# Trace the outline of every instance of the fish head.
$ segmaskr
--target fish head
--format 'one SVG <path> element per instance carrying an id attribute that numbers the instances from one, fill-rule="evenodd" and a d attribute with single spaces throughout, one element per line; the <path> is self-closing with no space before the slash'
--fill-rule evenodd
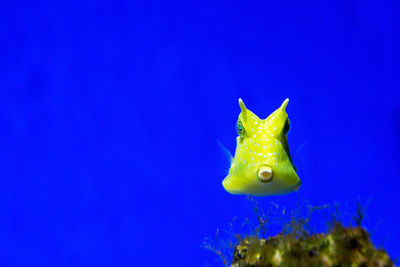
<path id="1" fill-rule="evenodd" d="M 261 196 L 285 194 L 296 190 L 300 187 L 301 183 L 291 159 L 290 153 L 287 140 L 287 134 L 290 127 L 290 123 L 286 110 L 289 99 L 285 100 L 280 107 L 264 120 L 259 118 L 252 112 L 246 108 L 243 101 L 239 98 L 239 105 L 241 110 L 236 125 L 236 130 L 238 134 L 236 139 L 237 143 L 234 157 L 231 162 L 229 172 L 223 181 L 223 185 L 226 190 L 233 194 L 241 194 Z"/>

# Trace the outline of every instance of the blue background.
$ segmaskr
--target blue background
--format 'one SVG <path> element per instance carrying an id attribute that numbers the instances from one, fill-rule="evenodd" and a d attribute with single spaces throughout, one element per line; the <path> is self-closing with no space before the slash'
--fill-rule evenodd
<path id="1" fill-rule="evenodd" d="M 298 193 L 268 198 L 281 205 L 288 205 L 304 197 L 318 206 L 336 201 L 354 203 L 357 197 L 372 199 L 367 212 L 370 222 L 381 225 L 374 238 L 383 242 L 393 258 L 398 257 L 400 232 L 398 225 L 400 144 L 400 5 L 398 1 L 239 1 L 70 1 L 63 3 L 55 1 L 1 1 L 0 8 L 1 61 L 0 66 L 0 145 L 1 167 L 0 194 L 0 266 L 140 266 L 218 266 L 214 255 L 200 247 L 204 237 L 215 233 L 216 228 L 222 228 L 235 216 L 247 216 L 246 198 L 226 193 L 221 184 L 226 163 L 215 140 L 219 140 L 233 152 L 235 147 L 235 124 L 239 110 L 237 99 L 241 96 L 249 109 L 264 119 L 289 96 L 288 114 L 292 122 L 289 142 L 303 185 Z"/>

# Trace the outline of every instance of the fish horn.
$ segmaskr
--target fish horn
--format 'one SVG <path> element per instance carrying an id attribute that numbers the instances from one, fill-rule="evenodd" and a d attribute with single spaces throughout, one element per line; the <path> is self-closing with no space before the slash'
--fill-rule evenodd
<path id="1" fill-rule="evenodd" d="M 247 112 L 247 109 L 244 103 L 240 97 L 239 100 L 238 100 L 240 108 L 244 118 L 246 118 L 247 114 L 246 116 Z"/>
<path id="2" fill-rule="evenodd" d="M 280 108 L 282 110 L 286 110 L 287 104 L 288 106 L 289 98 L 286 98 L 282 104 Z"/>

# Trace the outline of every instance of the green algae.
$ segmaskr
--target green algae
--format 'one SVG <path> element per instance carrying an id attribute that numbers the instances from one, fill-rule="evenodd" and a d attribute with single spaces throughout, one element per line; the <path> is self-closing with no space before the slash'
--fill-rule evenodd
<path id="1" fill-rule="evenodd" d="M 203 247 L 217 254 L 225 266 L 238 267 L 271 267 L 275 266 L 292 267 L 302 266 L 345 267 L 394 266 L 393 261 L 385 251 L 374 246 L 366 229 L 362 227 L 366 208 L 358 201 L 355 213 L 352 217 L 354 226 L 350 223 L 346 227 L 340 220 L 341 216 L 338 211 L 338 203 L 334 207 L 336 211 L 330 213 L 330 218 L 325 220 L 328 227 L 323 231 L 317 232 L 310 224 L 311 216 L 317 211 L 326 210 L 327 206 L 298 205 L 296 209 L 288 214 L 285 209 L 279 209 L 275 203 L 266 210 L 260 207 L 253 197 L 249 199 L 253 205 L 253 209 L 256 219 L 256 224 L 246 218 L 241 226 L 245 225 L 253 231 L 249 234 L 241 235 L 234 232 L 233 225 L 234 219 L 230 225 L 230 239 L 220 239 L 218 230 L 213 243 L 208 239 L 203 243 Z M 279 225 L 281 229 L 278 234 L 273 235 L 267 232 L 273 224 Z M 304 206 L 303 212 L 299 212 Z"/>
<path id="2" fill-rule="evenodd" d="M 253 236 L 246 237 L 237 244 L 234 249 L 234 255 L 231 267 L 237 267 L 291 266 L 327 266 L 394 266 L 393 262 L 385 251 L 381 249 L 376 249 L 370 240 L 368 232 L 360 226 L 352 227 L 344 227 L 341 223 L 336 223 L 327 234 L 323 233 L 308 235 L 299 238 L 291 233 L 287 234 L 280 234 L 266 239 Z"/>

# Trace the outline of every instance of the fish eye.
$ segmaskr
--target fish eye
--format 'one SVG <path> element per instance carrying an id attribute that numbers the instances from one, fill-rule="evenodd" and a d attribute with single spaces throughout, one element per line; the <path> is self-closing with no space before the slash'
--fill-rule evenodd
<path id="1" fill-rule="evenodd" d="M 244 129 L 241 121 L 238 121 L 236 124 L 236 131 L 238 135 L 242 137 L 244 133 Z"/>

